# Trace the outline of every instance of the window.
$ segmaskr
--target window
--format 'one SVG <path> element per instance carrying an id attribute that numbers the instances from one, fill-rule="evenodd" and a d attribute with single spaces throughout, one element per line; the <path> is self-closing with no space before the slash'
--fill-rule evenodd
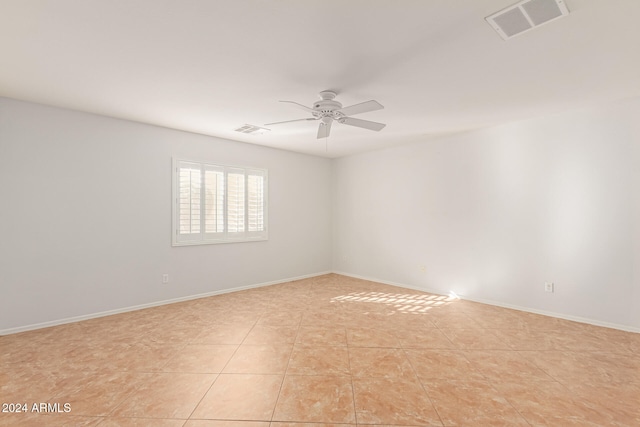
<path id="1" fill-rule="evenodd" d="M 267 170 L 186 161 L 174 160 L 173 209 L 173 245 L 186 245 L 267 240 Z"/>

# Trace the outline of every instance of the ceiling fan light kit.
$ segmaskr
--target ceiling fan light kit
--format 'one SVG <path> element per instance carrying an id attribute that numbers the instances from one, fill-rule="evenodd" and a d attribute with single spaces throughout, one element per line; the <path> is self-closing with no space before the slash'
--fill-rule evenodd
<path id="1" fill-rule="evenodd" d="M 317 135 L 317 139 L 329 137 L 332 123 L 335 121 L 339 123 L 371 130 L 375 131 L 379 131 L 385 127 L 385 124 L 359 119 L 352 118 L 351 115 L 360 114 L 372 111 L 379 110 L 384 108 L 381 104 L 374 100 L 368 101 L 343 108 L 341 103 L 335 100 L 338 93 L 326 90 L 319 93 L 320 100 L 315 102 L 312 108 L 293 101 L 281 101 L 279 102 L 289 103 L 310 113 L 313 117 L 264 124 L 267 126 L 302 121 L 320 121 Z"/>

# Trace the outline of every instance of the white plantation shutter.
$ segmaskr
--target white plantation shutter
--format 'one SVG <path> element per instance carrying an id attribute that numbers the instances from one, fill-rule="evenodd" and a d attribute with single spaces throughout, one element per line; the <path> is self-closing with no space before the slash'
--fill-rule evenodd
<path id="1" fill-rule="evenodd" d="M 234 168 L 227 173 L 228 181 L 227 190 L 228 194 L 227 201 L 227 224 L 229 233 L 243 233 L 245 229 L 245 176 L 244 172 Z"/>
<path id="2" fill-rule="evenodd" d="M 248 223 L 248 233 L 262 232 L 265 228 L 264 220 L 265 214 L 264 209 L 265 205 L 264 198 L 264 191 L 265 175 L 260 171 L 254 171 L 249 172 L 247 176 L 247 205 L 248 213 L 247 217 Z"/>
<path id="3" fill-rule="evenodd" d="M 199 234 L 201 221 L 201 208 L 200 204 L 201 198 L 201 170 L 199 165 L 193 164 L 184 164 L 179 171 L 179 231 L 181 235 Z"/>
<path id="4" fill-rule="evenodd" d="M 173 245 L 183 245 L 263 240 L 267 239 L 266 215 L 267 211 L 267 171 L 262 169 L 245 168 L 175 160 L 174 165 L 175 176 L 174 187 Z"/>
<path id="5" fill-rule="evenodd" d="M 209 166 L 205 166 L 205 183 L 204 187 L 205 193 L 205 233 L 220 233 L 224 232 L 224 202 L 225 188 L 224 169 Z"/>

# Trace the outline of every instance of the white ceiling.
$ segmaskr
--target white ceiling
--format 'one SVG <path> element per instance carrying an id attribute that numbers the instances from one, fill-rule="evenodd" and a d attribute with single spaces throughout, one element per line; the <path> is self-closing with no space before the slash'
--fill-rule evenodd
<path id="1" fill-rule="evenodd" d="M 87 0 L 0 0 L 0 96 L 69 108 L 235 140 L 328 157 L 338 157 L 427 138 L 640 95 L 640 0 L 565 0 L 571 14 L 504 42 L 483 18 L 511 4 L 513 0 Z M 386 108 L 356 117 L 388 124 L 380 133 L 335 123 L 328 141 L 316 140 L 317 122 L 304 122 L 271 126 L 272 131 L 261 135 L 244 135 L 233 130 L 246 123 L 255 125 L 307 117 L 305 112 L 277 100 L 290 100 L 311 106 L 319 91 L 330 89 L 339 93 L 337 99 L 346 106 L 375 98 Z"/>

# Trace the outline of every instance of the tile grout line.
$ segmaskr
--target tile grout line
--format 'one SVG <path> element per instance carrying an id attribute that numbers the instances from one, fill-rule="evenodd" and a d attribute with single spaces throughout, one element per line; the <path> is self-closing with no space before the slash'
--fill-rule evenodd
<path id="1" fill-rule="evenodd" d="M 414 366 L 413 367 L 413 363 L 407 353 L 405 348 L 401 348 L 401 349 L 409 363 L 420 386 L 429 400 L 433 408 L 439 419 L 442 426 L 446 426 L 445 425 L 442 418 L 431 397 L 427 391 Z"/>
<path id="2" fill-rule="evenodd" d="M 220 370 L 220 372 L 215 374 L 216 375 L 214 379 L 210 385 L 200 398 L 187 418 L 185 425 L 187 421 L 190 420 L 193 414 L 202 402 L 211 389 L 220 377 L 222 373 L 231 360 L 238 350 L 246 338 L 253 329 L 257 323 L 257 319 L 251 328 L 247 333 L 243 339 L 240 344 L 238 344 L 236 348 L 232 354 L 224 365 Z"/>
<path id="3" fill-rule="evenodd" d="M 351 384 L 352 390 L 352 397 L 353 403 L 354 417 L 356 425 L 358 425 L 358 413 L 356 405 L 354 378 L 351 366 L 351 358 L 350 347 L 347 333 L 347 329 L 345 327 L 345 335 L 347 354 L 348 367 L 349 371 L 349 376 Z"/>
<path id="4" fill-rule="evenodd" d="M 293 352 L 294 351 L 297 338 L 300 328 L 303 316 L 302 315 L 296 327 L 296 334 L 294 338 L 293 337 L 293 342 L 287 363 L 286 367 L 283 374 L 281 383 L 278 391 L 278 395 L 274 404 L 270 420 L 269 419 L 270 426 L 274 422 L 274 418 L 276 409 L 278 404 L 284 383 L 285 379 L 286 379 Z"/>

